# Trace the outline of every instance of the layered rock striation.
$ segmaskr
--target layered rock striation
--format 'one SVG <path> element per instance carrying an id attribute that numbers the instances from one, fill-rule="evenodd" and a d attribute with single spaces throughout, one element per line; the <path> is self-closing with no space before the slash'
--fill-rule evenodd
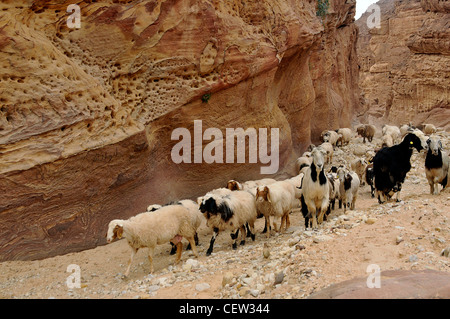
<path id="1" fill-rule="evenodd" d="M 360 70 L 360 86 L 364 104 L 363 111 L 360 115 L 361 121 L 372 122 L 381 124 L 387 122 L 399 125 L 410 122 L 414 124 L 431 123 L 448 130 L 450 129 L 450 97 L 449 93 L 450 81 L 450 10 L 448 2 L 435 0 L 410 0 L 406 1 L 382 0 L 376 3 L 380 8 L 380 28 L 369 28 L 367 22 L 373 19 L 373 12 L 367 12 L 356 22 L 360 31 L 358 41 L 358 55 Z"/>

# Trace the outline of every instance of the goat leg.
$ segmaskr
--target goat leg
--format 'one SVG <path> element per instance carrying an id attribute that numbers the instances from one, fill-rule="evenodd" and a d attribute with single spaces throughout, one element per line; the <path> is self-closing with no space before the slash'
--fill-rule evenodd
<path id="1" fill-rule="evenodd" d="M 196 247 L 196 241 L 198 244 L 198 241 L 197 232 L 193 238 L 191 237 L 187 238 L 188 242 L 189 240 L 189 245 L 191 246 L 192 252 L 193 252 L 195 257 L 198 257 L 198 253 Z M 197 236 L 197 240 L 196 238 Z"/>
<path id="2" fill-rule="evenodd" d="M 127 268 L 124 275 L 126 277 L 128 277 L 132 261 L 133 261 L 134 257 L 137 252 L 139 248 L 132 248 L 132 250 L 130 258 L 128 262 Z"/>
<path id="3" fill-rule="evenodd" d="M 213 253 L 213 248 L 215 240 L 219 232 L 219 230 L 218 228 L 214 228 L 213 233 L 213 235 L 210 241 L 210 245 L 206 253 L 207 256 L 211 255 L 212 251 Z"/>
<path id="4" fill-rule="evenodd" d="M 180 261 L 182 253 L 183 246 L 181 241 L 178 241 L 176 245 L 177 249 L 176 254 L 176 258 L 175 262 L 176 264 Z"/>
<path id="5" fill-rule="evenodd" d="M 241 240 L 240 245 L 245 245 L 245 240 L 247 236 L 248 222 L 246 226 L 241 226 Z M 237 241 L 237 238 L 236 239 Z"/>

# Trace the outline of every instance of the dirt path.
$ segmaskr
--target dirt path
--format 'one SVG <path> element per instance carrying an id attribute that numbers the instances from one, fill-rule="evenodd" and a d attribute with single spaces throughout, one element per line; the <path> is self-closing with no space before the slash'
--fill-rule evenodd
<path id="1" fill-rule="evenodd" d="M 246 245 L 232 251 L 229 234 L 220 234 L 216 241 L 214 253 L 208 257 L 204 256 L 212 233 L 203 225 L 200 229 L 199 259 L 193 257 L 190 252 L 183 251 L 182 262 L 173 266 L 175 256 L 169 256 L 170 244 L 157 247 L 154 260 L 155 274 L 148 275 L 148 262 L 145 249 L 139 251 L 132 266 L 129 278 L 122 279 L 130 252 L 125 239 L 106 246 L 38 261 L 13 261 L 0 263 L 0 298 L 242 298 L 303 298 L 331 284 L 357 277 L 368 276 L 367 267 L 372 264 L 378 265 L 381 270 L 404 269 L 432 269 L 450 272 L 450 258 L 440 255 L 442 250 L 450 246 L 450 192 L 446 190 L 438 195 L 430 195 L 423 169 L 423 158 L 415 157 L 414 167 L 407 177 L 402 192 L 402 202 L 379 205 L 370 195 L 368 186 L 360 187 L 356 210 L 343 213 L 342 209 L 335 209 L 319 231 L 305 231 L 303 218 L 298 210 L 290 214 L 291 226 L 285 234 L 273 234 L 269 239 L 260 233 L 263 227 L 263 219 L 258 220 L 256 225 L 257 235 L 256 241 L 247 240 Z M 70 264 L 79 266 L 81 277 L 80 288 L 69 288 L 66 282 L 73 283 L 67 269 Z M 269 259 L 264 258 L 262 252 L 264 242 L 269 245 L 271 253 Z"/>

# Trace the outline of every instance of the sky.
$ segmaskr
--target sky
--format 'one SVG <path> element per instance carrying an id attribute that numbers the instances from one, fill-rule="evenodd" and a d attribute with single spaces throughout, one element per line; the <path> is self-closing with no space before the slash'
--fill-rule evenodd
<path id="1" fill-rule="evenodd" d="M 356 0 L 356 9 L 355 20 L 359 19 L 360 17 L 372 3 L 376 3 L 378 1 L 376 0 Z"/>

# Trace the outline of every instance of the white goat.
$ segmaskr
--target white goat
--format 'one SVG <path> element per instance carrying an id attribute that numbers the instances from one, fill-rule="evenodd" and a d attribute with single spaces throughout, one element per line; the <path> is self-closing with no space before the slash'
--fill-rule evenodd
<path id="1" fill-rule="evenodd" d="M 333 153 L 334 152 L 332 143 L 326 142 L 323 143 L 316 148 L 322 149 L 325 153 L 324 158 L 327 164 L 331 164 L 332 163 Z"/>
<path id="2" fill-rule="evenodd" d="M 355 209 L 355 203 L 357 198 L 360 181 L 358 175 L 354 172 L 348 170 L 341 166 L 337 170 L 337 175 L 340 181 L 340 202 L 344 202 L 344 214 L 347 208 L 347 207 L 352 210 Z"/>
<path id="3" fill-rule="evenodd" d="M 382 135 L 390 135 L 394 144 L 398 141 L 401 136 L 401 134 L 400 129 L 396 126 L 387 125 L 383 125 L 382 130 Z"/>
<path id="4" fill-rule="evenodd" d="M 321 140 L 324 142 L 328 142 L 334 146 L 335 146 L 339 138 L 339 136 L 337 132 L 328 130 L 329 131 L 323 131 L 321 134 Z"/>
<path id="5" fill-rule="evenodd" d="M 173 202 L 169 204 L 165 205 L 154 204 L 147 206 L 147 212 L 153 212 L 165 206 L 169 205 L 173 205 L 177 204 L 186 207 L 189 211 L 191 215 L 192 220 L 191 221 L 193 225 L 197 230 L 204 218 L 199 210 L 198 204 L 194 200 L 184 199 L 186 200 L 181 200 L 177 202 Z M 172 243 L 172 249 L 170 252 L 171 255 L 175 254 L 177 246 Z M 196 245 L 198 245 L 198 236 L 197 231 L 194 237 Z M 191 249 L 191 245 L 189 243 L 187 250 Z"/>
<path id="6" fill-rule="evenodd" d="M 329 192 L 329 197 L 330 205 L 328 214 L 332 208 L 334 211 L 335 207 L 335 201 L 336 199 L 340 200 L 340 181 L 337 177 L 336 173 L 329 173 L 328 172 L 327 177 L 330 183 Z"/>
<path id="7" fill-rule="evenodd" d="M 312 161 L 312 158 L 307 156 L 303 156 L 303 154 L 301 157 L 297 158 L 295 165 L 295 173 L 297 174 L 301 173 L 305 171 L 307 167 L 309 167 Z M 308 153 L 310 153 L 309 151 Z"/>
<path id="8" fill-rule="evenodd" d="M 336 131 L 338 134 L 338 138 L 337 145 L 340 144 L 340 146 L 346 145 L 349 144 L 350 141 L 352 137 L 352 130 L 349 128 L 341 128 Z"/>
<path id="9" fill-rule="evenodd" d="M 301 190 L 302 180 L 304 176 L 304 173 L 301 173 L 284 181 L 291 183 L 294 187 L 295 193 L 295 197 L 296 199 L 300 199 L 301 194 Z M 297 200 L 296 203 L 296 207 L 298 203 L 298 201 Z"/>
<path id="10" fill-rule="evenodd" d="M 286 230 L 290 225 L 289 218 L 289 214 L 295 206 L 297 202 L 295 196 L 296 193 L 294 184 L 290 181 L 281 181 L 268 185 L 258 187 L 256 191 L 256 209 L 264 215 L 266 223 L 266 228 L 269 229 L 270 223 L 270 216 L 273 216 L 273 224 L 276 232 L 281 231 L 284 224 Z M 278 228 L 274 218 L 280 218 L 280 228 Z M 270 235 L 270 231 L 266 232 L 268 238 Z"/>
<path id="11" fill-rule="evenodd" d="M 148 247 L 148 257 L 150 264 L 150 272 L 152 273 L 154 269 L 153 264 L 153 258 L 154 250 L 156 246 L 170 241 L 177 246 L 176 264 L 180 261 L 182 250 L 181 238 L 185 237 L 191 245 L 194 255 L 198 257 L 194 237 L 197 229 L 192 222 L 192 215 L 188 209 L 181 205 L 167 205 L 153 212 L 147 212 L 139 214 L 127 220 L 119 219 L 112 220 L 109 224 L 107 234 L 107 242 L 110 243 L 116 239 L 126 238 L 128 243 L 132 250 L 126 271 L 124 276 L 128 276 L 131 264 L 135 255 L 140 248 Z"/>
<path id="12" fill-rule="evenodd" d="M 312 229 L 318 229 L 318 222 L 322 224 L 324 215 L 327 210 L 329 203 L 329 182 L 324 172 L 324 153 L 319 149 L 317 148 L 312 151 L 313 160 L 311 165 L 305 173 L 302 183 L 302 193 L 301 197 L 302 209 L 302 213 L 305 219 L 305 227 L 308 227 L 310 218 L 312 218 Z"/>
<path id="13" fill-rule="evenodd" d="M 252 180 L 241 183 L 235 180 L 229 180 L 227 183 L 227 188 L 231 190 L 249 190 L 251 191 L 255 189 L 259 186 L 272 184 L 273 183 L 277 181 L 275 179 L 267 178 L 263 178 L 265 179 L 256 180 Z"/>
<path id="14" fill-rule="evenodd" d="M 447 153 L 443 151 L 442 143 L 437 136 L 432 136 L 427 140 L 428 148 L 425 160 L 425 169 L 426 177 L 430 186 L 430 193 L 435 195 L 439 194 L 439 183 L 444 187 L 450 186 L 449 176 L 450 170 L 450 159 Z"/>
<path id="15" fill-rule="evenodd" d="M 430 135 L 436 133 L 437 129 L 436 128 L 433 124 L 424 124 L 423 127 L 423 133 L 427 135 Z"/>
<path id="16" fill-rule="evenodd" d="M 407 133 L 408 133 L 413 131 L 414 129 L 413 125 L 410 123 L 406 124 L 404 124 L 399 128 L 400 130 L 400 135 L 403 140 L 403 138 Z"/>
<path id="17" fill-rule="evenodd" d="M 394 145 L 394 141 L 391 135 L 387 134 L 389 135 L 383 135 L 382 138 L 382 143 L 381 147 L 392 147 Z"/>

